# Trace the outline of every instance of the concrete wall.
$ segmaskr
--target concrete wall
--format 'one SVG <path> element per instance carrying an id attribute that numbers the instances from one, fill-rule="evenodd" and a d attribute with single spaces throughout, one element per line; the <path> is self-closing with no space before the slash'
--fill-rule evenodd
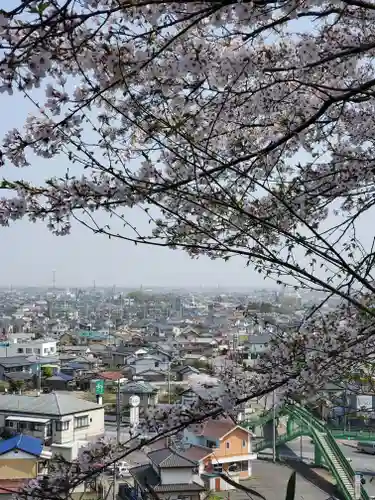
<path id="1" fill-rule="evenodd" d="M 52 441 L 58 444 L 62 444 L 79 440 L 84 440 L 104 434 L 104 408 L 100 408 L 95 410 L 87 411 L 68 416 L 63 418 L 62 421 L 68 421 L 69 423 L 68 429 L 60 431 L 56 429 L 58 420 L 53 421 Z M 88 416 L 88 423 L 87 427 L 76 428 L 77 418 Z"/>
<path id="2" fill-rule="evenodd" d="M 187 484 L 192 482 L 193 475 L 192 468 L 166 468 L 160 470 L 161 483 L 162 485 L 167 484 Z"/>

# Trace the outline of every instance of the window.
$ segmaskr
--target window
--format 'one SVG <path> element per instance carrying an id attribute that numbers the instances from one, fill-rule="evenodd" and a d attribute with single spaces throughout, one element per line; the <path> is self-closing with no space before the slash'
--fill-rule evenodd
<path id="1" fill-rule="evenodd" d="M 32 348 L 26 348 L 26 353 L 32 353 Z"/>
<path id="2" fill-rule="evenodd" d="M 17 353 L 23 353 L 24 352 L 23 348 L 18 348 L 17 351 Z"/>
<path id="3" fill-rule="evenodd" d="M 156 361 L 155 363 L 155 367 L 159 367 L 159 361 Z"/>
<path id="4" fill-rule="evenodd" d="M 242 446 L 244 449 L 247 445 L 247 440 L 243 440 L 242 442 Z"/>
<path id="5" fill-rule="evenodd" d="M 78 417 L 75 418 L 75 426 L 76 430 L 78 428 L 88 427 L 89 423 L 89 419 L 87 415 L 86 416 L 82 416 Z"/>
<path id="6" fill-rule="evenodd" d="M 42 474 L 45 471 L 46 467 L 46 463 L 45 461 L 42 461 L 38 462 L 38 474 Z"/>
<path id="7" fill-rule="evenodd" d="M 222 464 L 216 463 L 212 464 L 213 466 L 213 471 L 217 473 L 221 473 L 223 472 L 223 468 Z"/>
<path id="8" fill-rule="evenodd" d="M 216 442 L 208 440 L 207 439 L 206 446 L 210 448 L 215 448 L 216 446 Z"/>
<path id="9" fill-rule="evenodd" d="M 56 424 L 56 431 L 65 431 L 69 430 L 69 421 L 57 421 Z M 77 428 L 77 425 L 76 426 Z"/>
<path id="10" fill-rule="evenodd" d="M 248 461 L 242 461 L 238 462 L 234 462 L 229 465 L 228 470 L 233 472 L 236 471 L 248 471 Z"/>
<path id="11" fill-rule="evenodd" d="M 228 440 L 226 443 L 226 448 L 229 449 L 230 447 L 230 443 Z"/>
<path id="12" fill-rule="evenodd" d="M 13 421 L 7 421 L 6 424 L 7 427 L 13 427 L 14 425 Z"/>
<path id="13" fill-rule="evenodd" d="M 34 348 L 34 353 L 40 354 L 40 348 Z"/>

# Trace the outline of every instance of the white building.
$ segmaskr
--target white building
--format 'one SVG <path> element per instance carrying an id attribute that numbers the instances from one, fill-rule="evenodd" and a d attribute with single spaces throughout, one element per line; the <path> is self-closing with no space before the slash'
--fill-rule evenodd
<path id="1" fill-rule="evenodd" d="M 29 435 L 43 439 L 45 443 L 51 446 L 52 452 L 60 454 L 67 460 L 71 461 L 77 457 L 78 449 L 92 440 L 104 434 L 104 409 L 102 405 L 86 401 L 64 393 L 54 392 L 49 394 L 43 394 L 39 396 L 0 395 L 0 428 L 5 428 L 11 432 Z"/>
<path id="2" fill-rule="evenodd" d="M 9 341 L 9 346 L 4 345 L 0 345 L 0 357 L 8 357 L 24 355 L 28 356 L 35 355 L 42 357 L 47 357 L 56 356 L 57 352 L 57 341 L 55 340 L 31 339 L 27 341 L 17 337 L 18 336 L 12 336 Z"/>

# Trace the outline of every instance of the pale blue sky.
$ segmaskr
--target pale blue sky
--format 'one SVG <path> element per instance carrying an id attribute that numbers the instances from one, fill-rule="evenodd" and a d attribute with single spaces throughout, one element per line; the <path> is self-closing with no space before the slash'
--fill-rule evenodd
<path id="1" fill-rule="evenodd" d="M 0 263 L 0 286 L 50 285 L 52 281 L 52 271 L 56 270 L 56 284 L 60 286 L 76 285 L 91 286 L 94 279 L 97 285 L 111 285 L 136 287 L 140 285 L 175 286 L 261 286 L 267 285 L 258 274 L 246 267 L 244 259 L 238 258 L 231 262 L 215 261 L 203 257 L 198 260 L 191 260 L 185 252 L 152 247 L 141 246 L 93 234 L 82 226 L 76 224 L 71 235 L 64 237 L 57 237 L 51 234 L 43 223 L 32 224 L 26 220 L 14 223 L 10 228 L 1 228 Z M 0 177 L 13 179 L 22 178 L 36 183 L 49 176 L 62 175 L 68 165 L 64 157 L 47 162 L 35 157 L 31 167 L 23 170 L 6 167 L 0 169 Z M 0 98 L 0 106 L 2 119 L 0 125 L 0 137 L 11 128 L 20 126 L 32 107 L 22 97 L 3 94 Z M 131 217 L 135 223 L 142 223 L 134 213 Z M 268 286 L 273 286 L 273 282 L 268 282 Z"/>
<path id="2" fill-rule="evenodd" d="M 213 287 L 219 285 L 223 287 L 275 287 L 274 281 L 264 281 L 262 276 L 252 270 L 242 258 L 236 258 L 228 262 L 218 260 L 214 262 L 204 256 L 197 260 L 191 260 L 185 252 L 138 245 L 93 234 L 85 228 L 76 223 L 70 236 L 62 237 L 53 236 L 43 223 L 32 224 L 25 220 L 13 224 L 10 228 L 1 228 L 0 263 L 0 286 L 50 285 L 52 281 L 52 271 L 56 270 L 56 284 L 60 286 L 91 286 L 95 279 L 97 285 L 111 285 L 135 287 L 140 286 L 200 286 Z M 71 170 L 78 167 L 68 164 L 65 156 L 46 161 L 39 158 L 32 158 L 32 167 L 23 170 L 7 167 L 0 169 L 0 177 L 14 179 L 24 178 L 34 183 L 41 183 L 46 177 L 63 175 L 68 166 Z M 0 96 L 0 106 L 2 119 L 0 123 L 0 138 L 8 129 L 21 126 L 27 114 L 34 109 L 23 97 L 4 94 Z M 371 214 L 367 214 L 358 221 L 357 235 L 365 245 L 370 245 L 374 233 Z M 144 218 L 132 211 L 131 222 L 146 229 Z"/>

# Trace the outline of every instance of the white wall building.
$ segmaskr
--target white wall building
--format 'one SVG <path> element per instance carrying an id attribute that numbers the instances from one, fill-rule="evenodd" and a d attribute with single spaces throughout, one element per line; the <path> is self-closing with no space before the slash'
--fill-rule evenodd
<path id="1" fill-rule="evenodd" d="M 42 357 L 47 357 L 56 356 L 57 352 L 57 341 L 55 340 L 31 339 L 28 341 L 20 339 L 19 340 L 16 335 L 11 337 L 9 342 L 9 346 L 0 345 L 0 357 L 8 357 L 24 355 L 28 356 L 35 355 Z M 17 341 L 21 340 L 21 342 Z"/>
<path id="2" fill-rule="evenodd" d="M 21 433 L 43 439 L 51 448 L 54 453 L 62 454 L 65 459 L 70 461 L 76 458 L 79 447 L 104 434 L 104 406 L 77 398 L 68 394 L 54 392 L 49 394 L 43 394 L 39 396 L 0 395 L 0 427 L 15 433 Z"/>

